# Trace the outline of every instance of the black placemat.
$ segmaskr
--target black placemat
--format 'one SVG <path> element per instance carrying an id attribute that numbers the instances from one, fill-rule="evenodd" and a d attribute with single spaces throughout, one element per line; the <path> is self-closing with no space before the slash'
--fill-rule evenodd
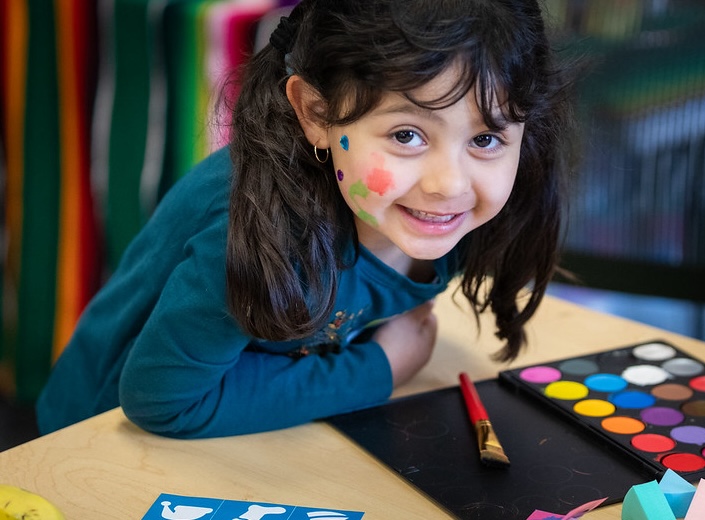
<path id="1" fill-rule="evenodd" d="M 565 514 L 573 508 L 591 500 L 608 497 L 606 504 L 620 502 L 631 486 L 657 478 L 652 468 L 643 466 L 577 428 L 553 412 L 501 384 L 496 379 L 477 383 L 477 388 L 490 415 L 492 423 L 511 462 L 508 469 L 486 467 L 480 462 L 476 439 L 470 424 L 458 386 L 395 400 L 385 405 L 328 418 L 330 423 L 459 519 L 497 520 L 501 519 L 524 520 L 536 509 Z"/>

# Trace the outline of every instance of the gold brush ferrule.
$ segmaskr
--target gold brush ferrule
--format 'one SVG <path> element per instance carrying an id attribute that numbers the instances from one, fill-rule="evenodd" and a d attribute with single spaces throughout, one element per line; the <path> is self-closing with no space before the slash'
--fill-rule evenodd
<path id="1" fill-rule="evenodd" d="M 497 437 L 489 420 L 483 419 L 478 421 L 475 425 L 479 448 L 481 456 L 486 456 L 482 459 L 489 455 L 495 460 L 492 461 L 502 464 L 508 464 L 509 460 L 504 451 Z"/>

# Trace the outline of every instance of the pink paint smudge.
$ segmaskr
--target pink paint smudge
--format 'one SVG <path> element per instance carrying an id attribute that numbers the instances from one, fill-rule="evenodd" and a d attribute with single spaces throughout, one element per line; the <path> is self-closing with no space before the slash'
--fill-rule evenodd
<path id="1" fill-rule="evenodd" d="M 380 167 L 372 169 L 370 174 L 366 178 L 366 186 L 372 191 L 377 193 L 382 196 L 391 188 L 393 187 L 393 176 L 391 172 Z"/>

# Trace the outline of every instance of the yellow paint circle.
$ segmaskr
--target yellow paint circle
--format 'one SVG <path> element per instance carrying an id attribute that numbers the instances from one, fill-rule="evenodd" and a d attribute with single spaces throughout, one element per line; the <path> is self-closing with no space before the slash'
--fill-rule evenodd
<path id="1" fill-rule="evenodd" d="M 576 403 L 573 408 L 575 412 L 583 416 L 596 417 L 605 417 L 613 414 L 615 410 L 615 406 L 611 403 L 607 401 L 599 399 L 586 399 Z"/>
<path id="2" fill-rule="evenodd" d="M 575 400 L 582 399 L 588 395 L 589 391 L 585 385 L 581 383 L 570 381 L 557 381 L 549 384 L 545 389 L 545 396 L 562 400 Z"/>

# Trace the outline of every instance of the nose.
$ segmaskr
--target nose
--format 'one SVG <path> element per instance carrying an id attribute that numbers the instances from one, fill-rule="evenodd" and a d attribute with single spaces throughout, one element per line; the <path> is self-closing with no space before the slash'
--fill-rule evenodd
<path id="1" fill-rule="evenodd" d="M 421 189 L 427 194 L 445 198 L 452 198 L 468 194 L 472 187 L 470 161 L 466 154 L 445 152 L 435 154 L 429 158 L 420 183 Z"/>

